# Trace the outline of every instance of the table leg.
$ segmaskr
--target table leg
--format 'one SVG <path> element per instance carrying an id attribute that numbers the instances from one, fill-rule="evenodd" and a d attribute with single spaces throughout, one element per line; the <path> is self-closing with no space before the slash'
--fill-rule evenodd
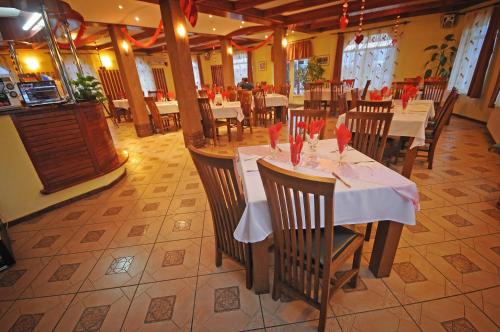
<path id="1" fill-rule="evenodd" d="M 270 292 L 268 255 L 269 242 L 266 238 L 266 240 L 260 242 L 252 243 L 251 242 L 252 261 L 253 283 L 254 290 L 256 294 L 264 294 Z"/>
<path id="2" fill-rule="evenodd" d="M 406 154 L 401 174 L 407 178 L 410 179 L 414 163 L 417 156 L 418 151 L 418 147 L 410 148 L 413 142 L 414 138 L 410 138 L 408 142 L 408 150 Z"/>
<path id="3" fill-rule="evenodd" d="M 399 241 L 403 227 L 402 223 L 390 221 L 379 221 L 372 252 L 369 264 L 369 268 L 377 278 L 388 277 L 390 274 L 396 253 Z"/>
<path id="4" fill-rule="evenodd" d="M 237 120 L 237 135 L 236 140 L 238 141 L 242 141 L 243 137 L 243 122 Z"/>

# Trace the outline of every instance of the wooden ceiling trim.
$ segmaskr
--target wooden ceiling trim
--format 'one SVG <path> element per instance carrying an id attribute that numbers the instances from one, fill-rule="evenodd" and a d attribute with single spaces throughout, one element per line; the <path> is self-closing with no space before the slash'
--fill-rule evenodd
<path id="1" fill-rule="evenodd" d="M 264 10 L 264 17 L 271 17 L 283 14 L 283 13 L 306 9 L 311 7 L 326 4 L 333 2 L 330 0 L 299 0 L 301 1 L 296 1 Z"/>
<path id="2" fill-rule="evenodd" d="M 271 2 L 274 0 L 240 0 L 234 3 L 234 9 L 238 11 L 240 10 L 244 10 L 252 8 L 265 3 Z"/>

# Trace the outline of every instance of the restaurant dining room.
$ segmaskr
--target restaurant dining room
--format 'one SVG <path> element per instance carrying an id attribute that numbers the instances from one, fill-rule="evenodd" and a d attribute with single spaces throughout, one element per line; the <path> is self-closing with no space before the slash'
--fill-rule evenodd
<path id="1" fill-rule="evenodd" d="M 424 331 L 465 332 L 500 331 L 500 0 L 0 0 L 0 331 L 18 332 L 45 331 L 357 331 Z"/>

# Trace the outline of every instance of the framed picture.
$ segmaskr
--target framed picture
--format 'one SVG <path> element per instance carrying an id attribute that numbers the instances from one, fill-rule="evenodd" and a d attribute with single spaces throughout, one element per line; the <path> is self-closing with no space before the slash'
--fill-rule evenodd
<path id="1" fill-rule="evenodd" d="M 266 63 L 265 61 L 262 61 L 258 62 L 258 71 L 266 71 Z"/>
<path id="2" fill-rule="evenodd" d="M 327 66 L 329 63 L 329 57 L 328 55 L 325 55 L 321 56 L 317 56 L 318 65 L 319 64 L 323 66 Z"/>

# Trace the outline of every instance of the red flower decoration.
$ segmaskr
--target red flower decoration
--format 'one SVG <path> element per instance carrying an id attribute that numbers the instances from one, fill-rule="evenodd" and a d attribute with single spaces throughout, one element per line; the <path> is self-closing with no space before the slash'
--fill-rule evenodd
<path id="1" fill-rule="evenodd" d="M 335 128 L 337 141 L 340 154 L 341 152 L 342 154 L 344 150 L 347 145 L 351 139 L 352 135 L 350 131 L 346 125 L 345 124 L 341 124 L 338 128 Z"/>
<path id="2" fill-rule="evenodd" d="M 349 18 L 348 20 L 347 16 L 341 16 L 339 22 L 341 32 L 342 30 L 343 32 L 346 28 L 349 22 Z"/>

